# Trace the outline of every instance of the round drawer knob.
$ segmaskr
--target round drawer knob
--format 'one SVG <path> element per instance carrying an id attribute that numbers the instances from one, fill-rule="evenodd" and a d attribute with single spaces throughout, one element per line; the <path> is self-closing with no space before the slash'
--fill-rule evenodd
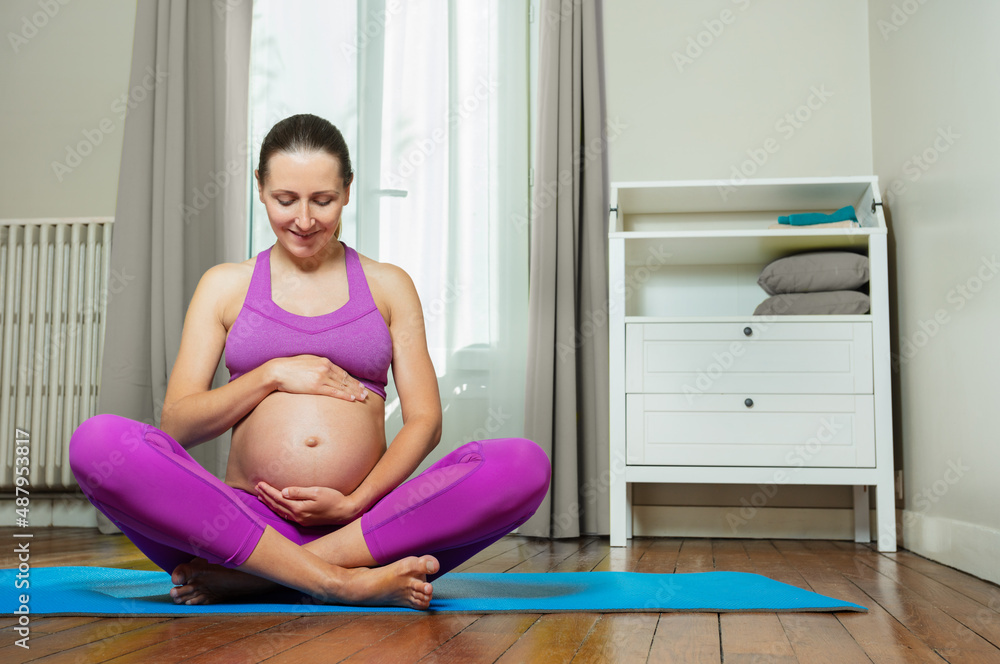
<path id="1" fill-rule="evenodd" d="M 753 407 L 754 403 L 752 399 L 750 398 L 746 398 L 748 399 L 745 399 L 744 403 L 747 408 L 749 408 Z"/>
<path id="2" fill-rule="evenodd" d="M 753 332 L 752 328 L 748 326 L 743 329 L 743 332 L 746 337 L 752 336 Z"/>

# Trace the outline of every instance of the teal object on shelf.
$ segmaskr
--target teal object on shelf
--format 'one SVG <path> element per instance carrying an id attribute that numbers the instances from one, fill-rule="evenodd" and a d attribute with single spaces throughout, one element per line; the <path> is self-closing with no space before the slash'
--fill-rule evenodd
<path id="1" fill-rule="evenodd" d="M 818 213 L 801 213 L 778 217 L 778 223 L 796 226 L 804 226 L 825 223 L 829 223 L 850 220 L 857 221 L 853 206 L 845 206 L 830 214 Z"/>

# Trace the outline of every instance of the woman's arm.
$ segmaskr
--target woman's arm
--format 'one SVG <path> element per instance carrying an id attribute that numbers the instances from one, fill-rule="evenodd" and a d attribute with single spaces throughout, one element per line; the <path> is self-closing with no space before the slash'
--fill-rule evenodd
<path id="1" fill-rule="evenodd" d="M 186 448 L 212 439 L 224 433 L 249 412 L 268 394 L 276 389 L 275 380 L 265 364 L 224 386 L 211 391 L 211 384 L 225 345 L 227 330 L 224 320 L 225 306 L 236 296 L 234 292 L 245 276 L 240 273 L 246 267 L 233 264 L 222 264 L 209 269 L 200 280 L 186 314 L 179 352 L 170 375 L 159 427 Z"/>
<path id="2" fill-rule="evenodd" d="M 226 307 L 239 305 L 247 275 L 240 272 L 247 267 L 236 264 L 222 264 L 209 269 L 199 282 L 186 315 L 179 352 L 171 373 L 161 416 L 160 428 L 186 448 L 213 439 L 229 429 L 250 412 L 270 393 L 277 390 L 291 392 L 326 395 L 350 400 L 364 398 L 363 387 L 352 377 L 345 388 L 341 382 L 345 372 L 325 358 L 308 355 L 273 359 L 219 388 L 211 389 L 211 384 L 224 348 L 227 334 Z"/>

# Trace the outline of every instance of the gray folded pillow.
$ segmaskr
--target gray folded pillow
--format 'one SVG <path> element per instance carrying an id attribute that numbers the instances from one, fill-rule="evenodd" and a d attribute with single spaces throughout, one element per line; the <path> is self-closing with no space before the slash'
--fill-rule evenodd
<path id="1" fill-rule="evenodd" d="M 867 256 L 845 251 L 830 251 L 799 254 L 790 256 L 773 261 L 764 268 L 758 279 L 758 283 L 763 290 L 770 295 L 786 293 L 809 293 L 831 291 L 846 291 L 859 288 L 869 281 L 869 262 Z"/>
<path id="2" fill-rule="evenodd" d="M 806 293 L 781 293 L 770 297 L 755 308 L 754 315 L 842 315 L 867 314 L 870 308 L 870 299 L 867 294 L 855 291 L 843 290 Z"/>

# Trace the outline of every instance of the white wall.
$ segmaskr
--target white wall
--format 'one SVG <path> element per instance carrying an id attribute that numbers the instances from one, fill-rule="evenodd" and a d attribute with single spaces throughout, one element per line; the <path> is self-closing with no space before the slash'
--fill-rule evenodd
<path id="1" fill-rule="evenodd" d="M 1000 61 L 1000 3 L 870 0 L 874 161 L 894 238 L 899 367 L 897 396 L 905 480 L 904 545 L 912 551 L 1000 583 L 1000 470 L 998 358 L 996 331 L 1000 316 L 1000 263 L 1000 192 L 997 153 L 1000 146 L 1000 86 L 996 77 Z"/>
<path id="2" fill-rule="evenodd" d="M 136 3 L 119 0 L 6 0 L 0 4 L 0 86 L 4 91 L 0 98 L 0 218 L 113 216 L 124 124 L 120 98 L 127 93 Z M 69 170 L 56 172 L 52 163 L 60 163 Z"/>
<path id="3" fill-rule="evenodd" d="M 611 181 L 872 175 L 872 133 L 868 46 L 868 8 L 866 0 L 669 0 L 616 0 L 604 6 Z M 766 498 L 766 509 L 749 511 L 761 502 L 761 491 L 757 486 L 638 485 L 633 499 L 637 505 L 674 506 L 639 510 L 637 527 L 644 533 L 669 535 L 853 537 L 850 487 L 784 487 Z M 737 531 L 730 517 L 746 522 Z"/>
<path id="4" fill-rule="evenodd" d="M 619 0 L 604 3 L 608 117 L 612 121 L 610 155 L 611 181 L 731 178 L 734 170 L 753 177 L 819 176 L 871 174 L 872 162 L 867 13 L 867 0 L 668 0 Z M 747 151 L 759 154 L 768 138 L 774 142 L 765 162 L 758 167 Z"/>
<path id="5" fill-rule="evenodd" d="M 128 89 L 136 3 L 122 0 L 6 0 L 0 4 L 0 90 L 0 218 L 114 217 L 124 122 L 121 106 Z M 40 497 L 32 502 L 32 525 L 96 526 L 96 511 L 84 501 L 58 497 Z M 13 513 L 0 520 L 12 526 Z M 52 163 L 63 164 L 56 173 Z"/>

